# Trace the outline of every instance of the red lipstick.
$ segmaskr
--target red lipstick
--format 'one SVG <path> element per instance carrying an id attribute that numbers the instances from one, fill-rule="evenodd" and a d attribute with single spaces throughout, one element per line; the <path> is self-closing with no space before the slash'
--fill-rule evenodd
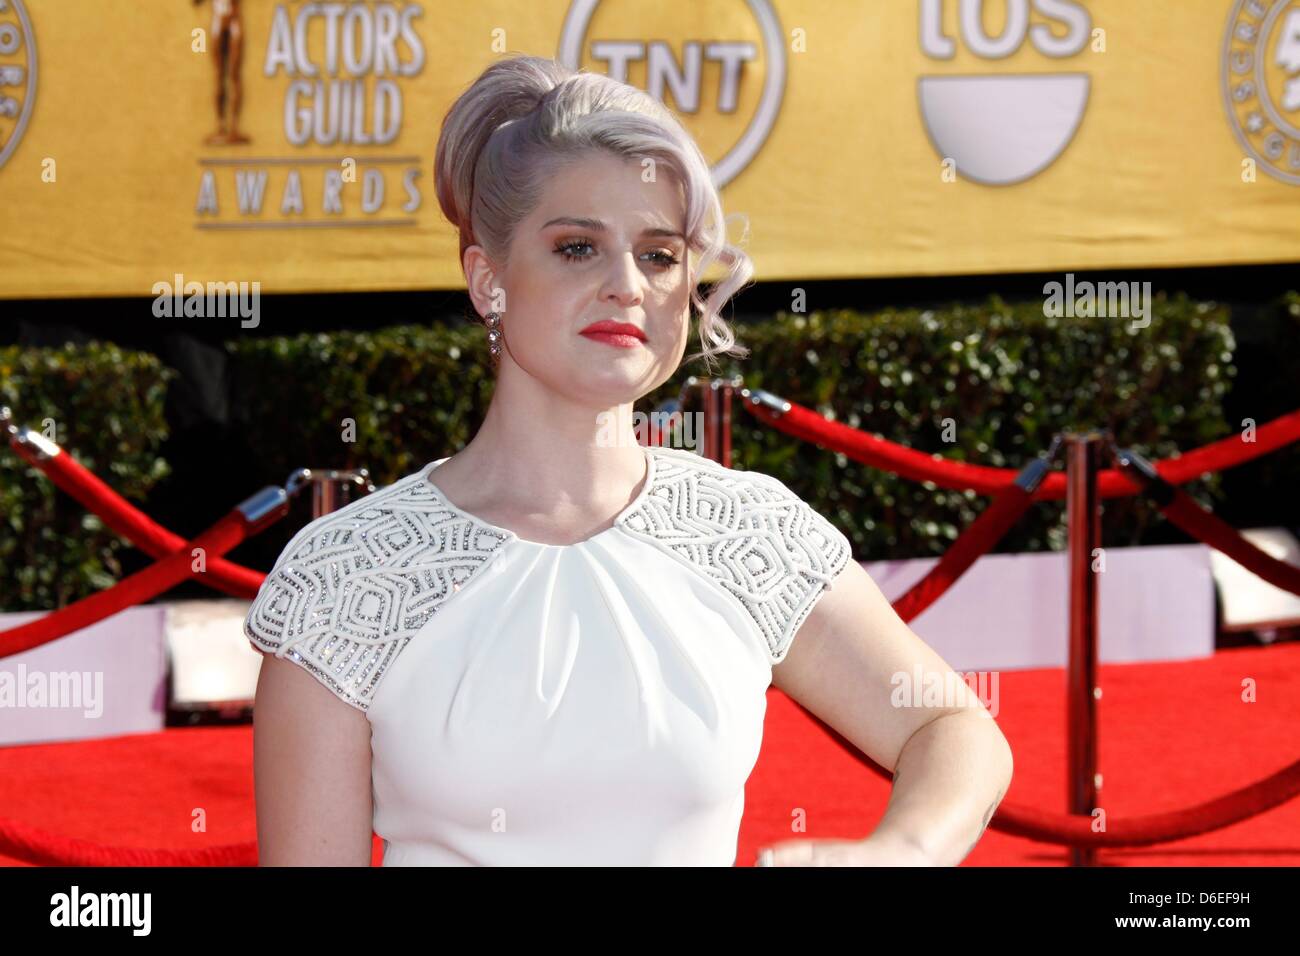
<path id="1" fill-rule="evenodd" d="M 580 334 L 595 341 L 599 341 L 618 348 L 634 348 L 646 341 L 645 333 L 637 326 L 627 323 L 610 320 L 602 320 L 588 326 L 581 330 Z"/>

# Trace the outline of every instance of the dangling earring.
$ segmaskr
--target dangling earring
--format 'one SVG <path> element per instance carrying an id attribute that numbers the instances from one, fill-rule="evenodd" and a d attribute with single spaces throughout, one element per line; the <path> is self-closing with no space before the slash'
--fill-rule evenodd
<path id="1" fill-rule="evenodd" d="M 500 314 L 496 312 L 489 312 L 485 318 L 485 323 L 488 330 L 488 337 L 489 352 L 494 365 L 499 363 L 502 349 L 501 342 L 502 335 L 500 327 Z"/>

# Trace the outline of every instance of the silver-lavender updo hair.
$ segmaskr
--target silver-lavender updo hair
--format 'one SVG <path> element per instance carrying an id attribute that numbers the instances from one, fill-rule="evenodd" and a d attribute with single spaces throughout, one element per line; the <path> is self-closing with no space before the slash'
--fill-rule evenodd
<path id="1" fill-rule="evenodd" d="M 505 264 L 513 230 L 537 205 L 551 175 L 586 151 L 600 149 L 633 159 L 653 158 L 658 169 L 669 169 L 683 189 L 687 246 L 700 256 L 692 273 L 690 299 L 698 316 L 702 350 L 684 357 L 686 361 L 702 357 L 712 373 L 717 354 L 747 355 L 749 350 L 737 344 L 729 324 L 719 314 L 723 304 L 749 280 L 753 272 L 752 260 L 737 246 L 727 242 L 725 216 L 705 158 L 689 133 L 665 106 L 637 87 L 588 71 L 573 71 L 551 59 L 522 55 L 498 61 L 487 68 L 454 103 L 443 120 L 435 158 L 435 190 L 444 215 L 459 229 L 461 262 L 469 245 L 480 244 L 493 261 Z M 727 273 L 709 288 L 707 299 L 698 292 L 699 279 L 716 259 L 727 267 Z"/>

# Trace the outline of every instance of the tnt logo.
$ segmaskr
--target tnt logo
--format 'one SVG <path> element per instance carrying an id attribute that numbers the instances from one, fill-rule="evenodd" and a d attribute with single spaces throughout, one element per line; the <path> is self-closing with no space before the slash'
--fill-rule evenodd
<path id="1" fill-rule="evenodd" d="M 918 102 L 927 133 L 940 157 L 954 160 L 959 177 L 987 185 L 1008 185 L 1029 179 L 1053 164 L 1073 139 L 1089 101 L 1089 75 L 1080 72 L 1012 73 L 992 70 L 978 73 L 925 75 L 918 78 Z M 919 0 L 919 36 L 922 53 L 932 61 L 952 60 L 961 47 L 980 60 L 1000 61 L 1027 47 L 1042 57 L 1065 60 L 1086 50 L 1093 25 L 1088 9 L 1076 0 Z M 990 31 L 986 12 L 1003 12 L 1000 28 Z"/>
<path id="2" fill-rule="evenodd" d="M 783 96 L 787 67 L 783 30 L 769 0 L 731 0 L 736 10 L 743 11 L 743 27 L 730 36 L 682 36 L 667 40 L 663 36 L 677 34 L 669 10 L 662 12 L 663 28 L 634 35 L 619 26 L 620 19 L 610 15 L 622 8 L 637 15 L 640 25 L 664 6 L 624 5 L 608 0 L 572 0 L 563 26 L 557 60 L 572 69 L 585 68 L 606 73 L 611 77 L 640 87 L 684 117 L 709 114 L 713 120 L 705 130 L 692 130 L 707 156 L 721 156 L 711 167 L 715 184 L 720 188 L 741 172 L 761 149 L 775 122 Z"/>
<path id="3" fill-rule="evenodd" d="M 1291 184 L 1300 184 L 1300 0 L 1237 0 L 1231 13 L 1225 38 L 1222 70 L 1223 94 L 1232 130 L 1243 147 L 1272 177 Z"/>

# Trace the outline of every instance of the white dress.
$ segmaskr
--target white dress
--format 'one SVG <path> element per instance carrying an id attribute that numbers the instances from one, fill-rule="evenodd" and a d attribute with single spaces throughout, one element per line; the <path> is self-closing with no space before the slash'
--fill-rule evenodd
<path id="1" fill-rule="evenodd" d="M 245 632 L 254 647 L 302 666 L 343 701 L 365 712 L 371 725 L 373 829 L 384 841 L 383 865 L 734 865 L 746 781 L 759 753 L 772 665 L 783 659 L 800 625 L 852 556 L 849 542 L 837 528 L 773 476 L 729 469 L 687 450 L 649 446 L 642 490 L 610 528 L 572 546 L 535 543 L 458 509 L 426 478 L 446 457 L 308 524 L 291 540 L 267 577 L 246 617 Z"/>

